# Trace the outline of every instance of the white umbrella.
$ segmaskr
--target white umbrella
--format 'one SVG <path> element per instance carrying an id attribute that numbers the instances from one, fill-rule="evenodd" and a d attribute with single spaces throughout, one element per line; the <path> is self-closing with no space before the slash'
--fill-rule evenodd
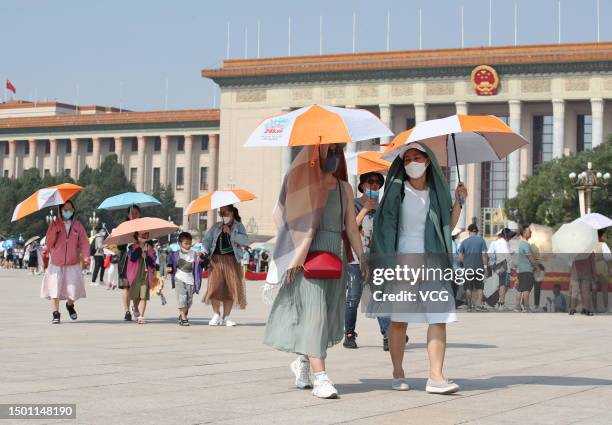
<path id="1" fill-rule="evenodd" d="M 603 229 L 612 226 L 612 219 L 609 218 L 601 214 L 597 213 L 589 213 L 574 220 L 574 222 L 584 222 L 592 227 L 596 230 Z"/>
<path id="2" fill-rule="evenodd" d="M 552 248 L 554 254 L 567 254 L 569 259 L 592 253 L 595 248 L 598 241 L 597 233 L 595 229 L 586 223 L 581 221 L 563 224 L 552 236 Z"/>
<path id="3" fill-rule="evenodd" d="M 270 117 L 261 122 L 249 137 L 244 147 L 270 147 L 299 146 L 340 143 L 347 143 L 394 135 L 372 112 L 362 109 L 351 109 L 314 104 L 283 114 Z"/>

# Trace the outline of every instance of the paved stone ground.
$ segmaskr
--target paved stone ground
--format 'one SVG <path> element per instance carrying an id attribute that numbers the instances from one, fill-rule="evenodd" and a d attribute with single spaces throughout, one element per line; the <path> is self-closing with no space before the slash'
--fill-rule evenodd
<path id="1" fill-rule="evenodd" d="M 411 343 L 407 347 L 405 366 L 411 390 L 407 392 L 390 391 L 390 360 L 383 350 L 375 321 L 359 317 L 359 350 L 348 350 L 339 345 L 329 351 L 328 370 L 342 397 L 337 400 L 318 400 L 309 391 L 294 389 L 288 365 L 294 356 L 272 350 L 261 343 L 267 312 L 259 297 L 260 283 L 249 282 L 249 307 L 234 316 L 243 325 L 235 328 L 213 328 L 206 326 L 211 310 L 199 301 L 193 308 L 192 326 L 184 329 L 177 326 L 174 294 L 167 290 L 169 303 L 162 308 L 158 299 L 153 299 L 146 326 L 123 322 L 119 294 L 88 286 L 88 298 L 78 303 L 79 321 L 70 322 L 64 309 L 61 326 L 51 326 L 49 302 L 38 298 L 40 277 L 30 277 L 23 271 L 0 271 L 0 341 L 0 403 L 77 403 L 77 421 L 21 421 L 12 423 L 145 424 L 399 424 L 612 424 L 612 316 L 569 316 L 564 314 L 462 313 L 459 322 L 450 326 L 446 367 L 447 374 L 462 386 L 462 392 L 453 396 L 435 396 L 424 392 L 427 369 L 424 325 L 410 328 Z"/>

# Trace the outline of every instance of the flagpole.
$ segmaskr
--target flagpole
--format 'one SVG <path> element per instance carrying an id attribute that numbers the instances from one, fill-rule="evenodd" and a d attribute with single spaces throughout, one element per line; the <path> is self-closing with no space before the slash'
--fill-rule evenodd
<path id="1" fill-rule="evenodd" d="M 257 57 L 259 60 L 260 56 L 260 45 L 261 27 L 261 23 L 260 19 L 258 19 L 257 24 Z"/>
<path id="2" fill-rule="evenodd" d="M 518 6 L 516 0 L 514 3 L 514 45 L 517 46 L 518 44 Z"/>
<path id="3" fill-rule="evenodd" d="M 387 23 L 386 42 L 386 51 L 389 51 L 390 49 L 390 10 L 388 10 L 387 15 Z"/>
<path id="4" fill-rule="evenodd" d="M 245 27 L 244 44 L 244 58 L 247 59 L 248 57 L 248 27 Z"/>
<path id="5" fill-rule="evenodd" d="M 168 99 L 169 85 L 169 81 L 168 77 L 166 77 L 165 82 L 165 95 L 164 110 L 168 110 Z"/>
<path id="6" fill-rule="evenodd" d="M 558 44 L 561 44 L 561 2 L 562 1 L 558 0 Z"/>
<path id="7" fill-rule="evenodd" d="M 357 21 L 356 12 L 353 13 L 353 18 L 352 45 L 352 52 L 353 54 L 356 53 L 356 27 Z"/>
<path id="8" fill-rule="evenodd" d="M 464 48 L 465 46 L 464 31 L 464 7 L 462 4 L 460 11 L 461 32 L 461 48 Z"/>
<path id="9" fill-rule="evenodd" d="M 230 55 L 230 23 L 228 20 L 227 25 L 226 44 L 226 59 L 229 59 Z"/>
<path id="10" fill-rule="evenodd" d="M 490 47 L 492 44 L 492 0 L 489 0 L 489 12 L 488 31 L 488 46 Z"/>
<path id="11" fill-rule="evenodd" d="M 76 97 L 75 101 L 76 111 L 78 114 L 79 110 L 79 83 L 77 83 L 76 86 Z"/>
<path id="12" fill-rule="evenodd" d="M 419 50 L 422 50 L 422 10 L 423 9 L 419 8 L 419 14 L 418 16 L 419 20 L 418 24 L 419 36 Z"/>
<path id="13" fill-rule="evenodd" d="M 123 83 L 121 80 L 119 83 L 119 113 L 123 112 L 122 111 L 123 93 Z"/>
<path id="14" fill-rule="evenodd" d="M 597 30 L 597 42 L 600 42 L 600 0 L 597 0 L 596 4 L 596 8 L 597 14 L 596 12 L 597 22 L 597 26 L 596 24 Z"/>
<path id="15" fill-rule="evenodd" d="M 322 55 L 323 53 L 323 17 L 324 16 L 320 15 L 319 24 L 319 55 Z"/>
<path id="16" fill-rule="evenodd" d="M 288 56 L 291 56 L 291 16 L 289 16 L 288 19 Z"/>

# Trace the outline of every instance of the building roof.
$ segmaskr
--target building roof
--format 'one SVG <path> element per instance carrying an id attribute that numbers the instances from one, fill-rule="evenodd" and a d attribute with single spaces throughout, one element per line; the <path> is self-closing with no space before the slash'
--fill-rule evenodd
<path id="1" fill-rule="evenodd" d="M 154 126 L 168 125 L 175 126 L 176 124 L 193 123 L 218 123 L 220 119 L 220 113 L 218 109 L 196 109 L 192 110 L 161 111 L 143 112 L 115 112 L 95 114 L 68 114 L 62 115 L 8 118 L 0 119 L 0 134 L 8 130 L 43 128 L 50 131 L 69 128 L 78 129 L 99 126 L 106 128 L 150 128 Z"/>
<path id="2" fill-rule="evenodd" d="M 425 50 L 306 56 L 259 59 L 242 59 L 224 60 L 222 68 L 202 70 L 201 75 L 214 80 L 221 84 L 242 84 L 237 78 L 242 78 L 244 82 L 254 82 L 256 78 L 280 76 L 304 76 L 300 80 L 326 79 L 333 75 L 340 79 L 350 79 L 350 74 L 356 76 L 374 71 L 414 70 L 412 75 L 417 76 L 422 74 L 424 70 L 438 69 L 449 70 L 470 68 L 483 64 L 501 67 L 508 66 L 571 64 L 602 62 L 612 64 L 612 41 L 601 43 L 587 43 L 486 47 Z"/>
<path id="3" fill-rule="evenodd" d="M 76 106 L 76 105 L 59 102 L 35 102 L 23 100 L 11 100 L 11 101 L 0 103 L 0 110 L 7 109 L 21 109 L 44 108 L 50 108 L 48 107 L 85 111 L 90 111 L 92 110 L 102 112 L 118 112 L 121 110 L 116 107 L 103 106 L 97 105 L 92 105 Z M 122 110 L 127 112 L 129 110 Z"/>

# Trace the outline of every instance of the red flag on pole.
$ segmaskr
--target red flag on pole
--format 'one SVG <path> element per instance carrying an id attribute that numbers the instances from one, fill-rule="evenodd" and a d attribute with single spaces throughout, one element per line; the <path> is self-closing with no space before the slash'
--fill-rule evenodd
<path id="1" fill-rule="evenodd" d="M 11 91 L 15 94 L 16 94 L 16 89 L 12 83 L 8 80 L 6 80 L 6 89 L 10 90 Z"/>

